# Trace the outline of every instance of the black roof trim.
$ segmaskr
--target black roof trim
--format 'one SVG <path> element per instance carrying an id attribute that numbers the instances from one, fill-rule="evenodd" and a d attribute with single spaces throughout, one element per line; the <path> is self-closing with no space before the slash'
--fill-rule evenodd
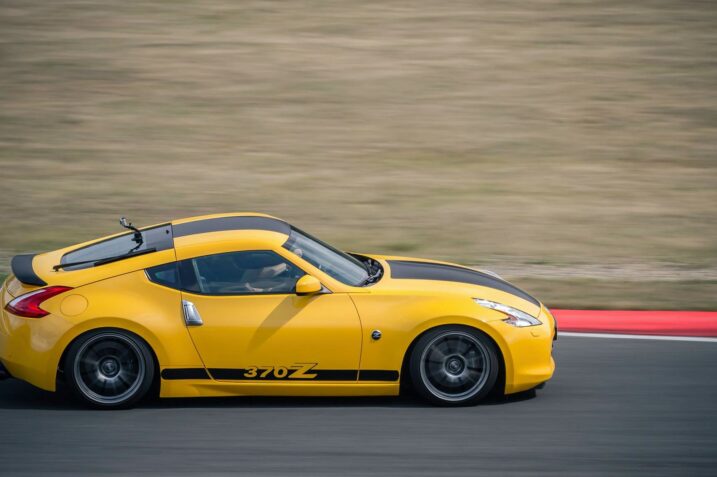
<path id="1" fill-rule="evenodd" d="M 261 230 L 278 232 L 288 236 L 292 230 L 287 223 L 277 219 L 267 217 L 255 216 L 233 216 L 231 217 L 224 217 L 207 219 L 173 225 L 173 237 L 179 237 L 210 232 L 240 230 Z"/>
<path id="2" fill-rule="evenodd" d="M 19 281 L 28 285 L 45 286 L 48 284 L 38 276 L 35 272 L 32 265 L 35 254 L 25 254 L 14 256 L 11 261 L 11 266 L 12 272 Z"/>
<path id="3" fill-rule="evenodd" d="M 447 281 L 473 284 L 491 288 L 511 294 L 538 306 L 539 301 L 527 293 L 512 284 L 488 274 L 471 269 L 457 266 L 425 262 L 389 260 L 391 278 L 398 279 L 414 279 Z"/>

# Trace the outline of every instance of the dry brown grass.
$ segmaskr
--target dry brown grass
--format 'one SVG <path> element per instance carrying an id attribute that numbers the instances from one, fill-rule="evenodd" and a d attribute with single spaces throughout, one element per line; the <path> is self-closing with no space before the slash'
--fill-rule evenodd
<path id="1" fill-rule="evenodd" d="M 510 270 L 518 283 L 536 283 L 547 303 L 593 306 L 613 300 L 626 306 L 714 307 L 717 260 L 717 10 L 713 2 L 659 1 L 401 2 L 327 2 L 189 1 L 155 2 L 0 0 L 0 162 L 3 198 L 0 208 L 0 266 L 7 270 L 7 257 L 18 251 L 53 248 L 117 230 L 114 220 L 124 213 L 140 224 L 215 211 L 256 210 L 279 215 L 348 249 L 434 257 Z M 520 264 L 559 266 L 566 270 L 605 263 L 632 275 L 643 268 L 660 276 L 671 270 L 689 271 L 684 281 L 659 281 L 667 297 L 657 301 L 640 292 L 639 282 L 571 275 L 571 281 L 520 276 Z"/>

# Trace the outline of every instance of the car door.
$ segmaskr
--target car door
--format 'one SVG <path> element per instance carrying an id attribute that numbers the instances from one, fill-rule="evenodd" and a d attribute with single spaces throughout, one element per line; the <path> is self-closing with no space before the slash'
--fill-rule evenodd
<path id="1" fill-rule="evenodd" d="M 357 381 L 361 347 L 361 330 L 359 317 L 350 297 L 344 293 L 332 293 L 328 290 L 309 296 L 297 296 L 294 291 L 297 280 L 305 274 L 297 265 L 273 251 L 252 250 L 232 252 L 193 258 L 179 262 L 182 285 L 183 308 L 190 335 L 212 377 L 224 381 L 281 381 L 294 382 Z"/>

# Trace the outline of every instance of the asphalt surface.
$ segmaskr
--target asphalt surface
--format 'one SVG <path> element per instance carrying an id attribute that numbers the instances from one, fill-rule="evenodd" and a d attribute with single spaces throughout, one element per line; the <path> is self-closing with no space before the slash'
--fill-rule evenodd
<path id="1" fill-rule="evenodd" d="M 412 476 L 469 475 L 717 475 L 717 343 L 657 341 L 563 337 L 556 346 L 558 369 L 554 378 L 543 390 L 470 408 L 442 409 L 426 406 L 412 398 L 291 399 L 249 398 L 153 401 L 135 410 L 116 412 L 86 411 L 61 398 L 13 380 L 0 383 L 0 475 L 108 475 L 151 473 L 155 475 L 337 475 L 346 476 L 383 474 Z"/>

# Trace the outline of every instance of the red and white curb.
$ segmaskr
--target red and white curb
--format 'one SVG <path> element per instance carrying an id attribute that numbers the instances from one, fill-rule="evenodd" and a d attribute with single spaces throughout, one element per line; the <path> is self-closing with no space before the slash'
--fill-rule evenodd
<path id="1" fill-rule="evenodd" d="M 648 335 L 626 334 L 604 333 L 591 333 L 569 332 L 565 332 L 559 331 L 559 338 L 568 337 L 600 338 L 609 339 L 621 339 L 644 340 L 680 341 L 685 342 L 706 342 L 717 343 L 717 338 L 705 337 L 670 336 Z"/>
<path id="2" fill-rule="evenodd" d="M 717 342 L 717 312 L 707 311 L 641 311 L 619 310 L 578 310 L 556 309 L 552 311 L 558 323 L 559 336 L 579 336 L 601 338 L 647 339 L 707 342 Z"/>

